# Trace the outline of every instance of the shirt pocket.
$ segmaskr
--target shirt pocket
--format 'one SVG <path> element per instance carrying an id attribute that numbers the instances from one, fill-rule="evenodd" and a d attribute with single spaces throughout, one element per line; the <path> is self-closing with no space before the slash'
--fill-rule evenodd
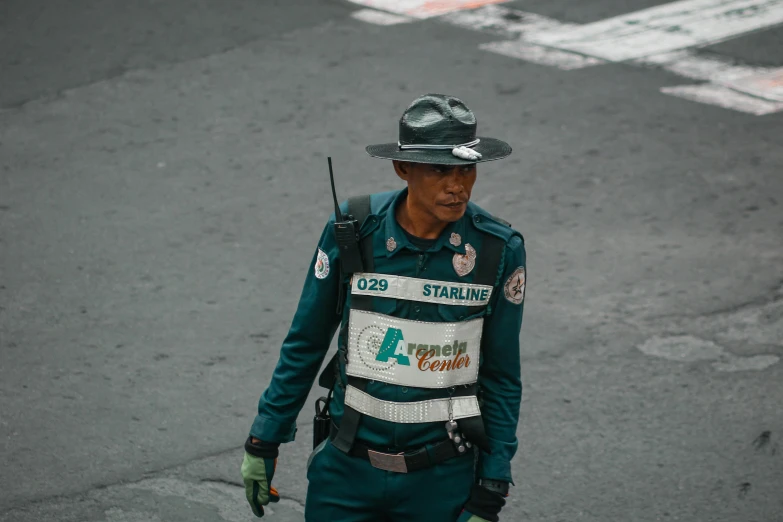
<path id="1" fill-rule="evenodd" d="M 477 307 L 461 305 L 438 304 L 438 314 L 443 322 L 460 322 L 484 316 L 486 312 L 486 305 Z"/>

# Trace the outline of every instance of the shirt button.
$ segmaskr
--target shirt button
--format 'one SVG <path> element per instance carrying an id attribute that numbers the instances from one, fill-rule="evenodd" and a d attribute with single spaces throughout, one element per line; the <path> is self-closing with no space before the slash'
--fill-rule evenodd
<path id="1" fill-rule="evenodd" d="M 406 393 L 408 392 L 408 388 L 406 387 L 402 387 L 401 390 L 402 393 Z"/>
<path id="2" fill-rule="evenodd" d="M 419 313 L 421 310 L 420 306 L 414 306 L 414 311 L 415 313 Z"/>
<path id="3" fill-rule="evenodd" d="M 478 223 L 479 222 L 481 222 L 481 216 L 479 215 L 475 215 L 474 217 L 474 221 Z"/>

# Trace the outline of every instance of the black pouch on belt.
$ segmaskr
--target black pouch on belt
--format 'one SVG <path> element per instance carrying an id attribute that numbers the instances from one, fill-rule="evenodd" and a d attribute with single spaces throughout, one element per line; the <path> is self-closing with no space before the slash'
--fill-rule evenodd
<path id="1" fill-rule="evenodd" d="M 325 397 L 320 397 L 315 404 L 315 414 L 313 424 L 313 447 L 314 449 L 325 440 L 328 438 L 331 425 L 331 418 L 329 412 L 329 405 L 332 392 L 330 388 L 329 394 Z"/>

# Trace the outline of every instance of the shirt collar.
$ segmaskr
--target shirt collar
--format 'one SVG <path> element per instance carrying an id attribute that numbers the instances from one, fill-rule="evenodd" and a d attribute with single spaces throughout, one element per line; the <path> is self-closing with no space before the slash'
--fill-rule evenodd
<path id="1" fill-rule="evenodd" d="M 408 189 L 406 188 L 398 193 L 389 207 L 386 215 L 385 234 L 385 240 L 388 258 L 405 248 L 410 250 L 419 251 L 409 240 L 403 229 L 396 220 L 396 209 L 407 197 Z M 465 254 L 465 224 L 469 218 L 466 213 L 458 221 L 450 223 L 446 226 L 431 248 L 426 252 L 436 252 L 445 247 L 459 254 Z"/>

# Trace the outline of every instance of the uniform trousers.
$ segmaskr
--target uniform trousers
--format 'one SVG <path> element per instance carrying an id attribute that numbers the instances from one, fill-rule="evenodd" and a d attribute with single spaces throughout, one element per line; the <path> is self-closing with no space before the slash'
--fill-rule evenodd
<path id="1" fill-rule="evenodd" d="M 335 448 L 329 439 L 313 451 L 308 463 L 307 476 L 309 483 L 306 500 L 305 513 L 306 522 L 455 522 L 468 499 L 474 479 L 474 463 L 473 452 L 444 461 L 428 468 L 408 473 L 398 473 L 375 468 L 365 459 L 348 455 Z"/>

